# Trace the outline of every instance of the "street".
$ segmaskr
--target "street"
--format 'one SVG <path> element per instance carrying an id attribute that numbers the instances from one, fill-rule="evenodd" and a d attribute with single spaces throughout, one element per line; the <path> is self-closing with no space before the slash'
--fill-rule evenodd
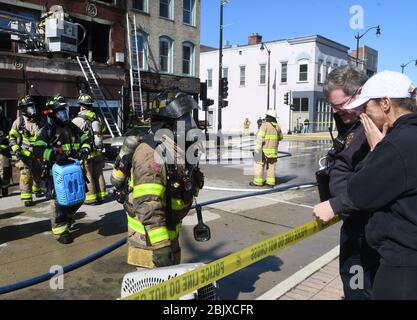
<path id="1" fill-rule="evenodd" d="M 74 244 L 63 246 L 56 242 L 51 235 L 49 217 L 49 204 L 41 198 L 33 208 L 25 208 L 20 200 L 17 185 L 11 189 L 11 196 L 0 201 L 0 287 L 48 272 L 53 265 L 66 266 L 126 236 L 127 228 L 125 214 L 121 205 L 111 199 L 99 206 L 82 206 L 76 215 L 77 222 L 74 226 Z M 211 205 L 203 208 L 204 221 L 211 229 L 211 240 L 204 243 L 196 242 L 193 237 L 193 228 L 197 221 L 194 209 L 184 220 L 180 238 L 182 248 L 182 263 L 210 262 L 305 223 L 313 219 L 312 208 L 318 201 L 316 187 L 299 190 L 292 190 Z M 221 299 L 240 300 L 244 299 L 253 300 L 338 245 L 340 223 L 330 228 L 230 276 L 218 281 L 218 293 Z M 126 262 L 127 246 L 125 245 L 111 253 L 81 268 L 66 274 L 63 290 L 52 290 L 47 282 L 3 295 L 2 299 L 116 299 L 120 297 L 121 282 L 124 274 L 134 271 Z M 211 162 L 200 165 L 206 177 L 205 187 L 200 193 L 198 202 L 259 190 L 248 185 L 253 175 L 253 162 L 250 158 L 250 149 L 254 138 L 244 137 L 238 146 L 233 144 L 232 158 L 240 156 L 246 160 L 218 165 Z M 289 136 L 280 143 L 279 151 L 291 153 L 292 157 L 284 157 L 279 160 L 277 171 L 278 186 L 315 182 L 314 173 L 318 167 L 318 161 L 330 147 L 330 140 L 305 137 L 297 138 Z M 107 162 L 105 176 L 110 190 L 109 176 L 112 166 Z"/>

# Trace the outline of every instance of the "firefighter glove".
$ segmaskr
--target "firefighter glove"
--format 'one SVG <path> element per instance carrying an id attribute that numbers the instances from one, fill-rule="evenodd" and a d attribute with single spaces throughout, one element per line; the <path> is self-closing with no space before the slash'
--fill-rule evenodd
<path id="1" fill-rule="evenodd" d="M 90 152 L 89 149 L 85 148 L 83 148 L 78 152 L 77 157 L 77 158 L 84 161 L 85 160 L 88 158 Z"/>

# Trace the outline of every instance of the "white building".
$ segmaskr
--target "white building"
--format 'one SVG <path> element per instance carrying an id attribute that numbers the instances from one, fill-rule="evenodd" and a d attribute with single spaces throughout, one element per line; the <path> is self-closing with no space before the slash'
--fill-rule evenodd
<path id="1" fill-rule="evenodd" d="M 223 76 L 228 78 L 229 86 L 228 95 L 229 106 L 222 109 L 222 127 L 224 132 L 239 132 L 243 130 L 243 123 L 246 117 L 251 121 L 251 131 L 256 131 L 259 117 L 263 118 L 267 108 L 268 56 L 270 50 L 270 109 L 276 109 L 279 117 L 278 121 L 284 132 L 292 130 L 308 118 L 311 124 L 309 131 L 326 131 L 333 121 L 330 108 L 327 104 L 323 92 L 323 84 L 328 73 L 334 68 L 348 63 L 348 47 L 318 35 L 305 37 L 265 42 L 266 50 L 260 50 L 262 42 L 262 37 L 256 33 L 249 37 L 248 45 L 227 47 L 223 49 Z M 213 130 L 217 131 L 218 68 L 219 50 L 202 46 L 200 61 L 200 77 L 202 82 L 207 80 L 208 86 L 207 97 L 216 101 L 208 113 L 208 119 Z M 287 92 L 291 92 L 294 111 L 291 111 L 289 106 L 284 104 L 284 96 Z M 200 120 L 205 118 L 204 112 L 200 111 Z"/>

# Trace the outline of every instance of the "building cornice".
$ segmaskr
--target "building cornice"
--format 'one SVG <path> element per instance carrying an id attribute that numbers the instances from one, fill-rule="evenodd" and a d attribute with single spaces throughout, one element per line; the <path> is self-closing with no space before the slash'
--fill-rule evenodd
<path id="1" fill-rule="evenodd" d="M 32 9 L 42 11 L 46 11 L 46 10 L 45 6 L 39 5 L 34 4 L 17 0 L 0 0 L 0 3 L 16 6 Z"/>

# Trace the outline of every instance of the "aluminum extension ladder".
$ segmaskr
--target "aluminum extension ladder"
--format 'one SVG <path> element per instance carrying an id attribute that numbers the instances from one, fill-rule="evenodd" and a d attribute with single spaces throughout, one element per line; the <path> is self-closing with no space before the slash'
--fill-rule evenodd
<path id="1" fill-rule="evenodd" d="M 99 85 L 96 77 L 90 65 L 86 56 L 76 56 L 77 60 L 86 80 L 87 80 L 90 90 L 91 94 L 96 101 L 98 105 L 101 114 L 105 122 L 106 126 L 109 131 L 110 135 L 113 137 L 122 135 L 120 130 L 114 117 L 108 105 L 104 95 Z"/>
<path id="2" fill-rule="evenodd" d="M 133 13 L 133 20 L 127 12 L 126 17 L 126 21 L 128 37 L 129 62 L 130 74 L 130 104 L 132 115 L 135 117 L 143 117 L 143 110 L 142 87 L 140 69 L 139 51 L 137 34 L 136 17 Z"/>

